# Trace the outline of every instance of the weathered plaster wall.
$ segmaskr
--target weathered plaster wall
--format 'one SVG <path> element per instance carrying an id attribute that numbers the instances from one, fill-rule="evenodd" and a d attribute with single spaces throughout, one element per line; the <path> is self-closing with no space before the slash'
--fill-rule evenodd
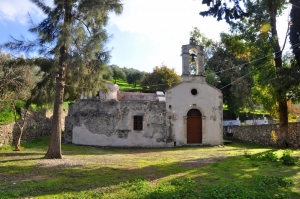
<path id="1" fill-rule="evenodd" d="M 277 124 L 268 124 L 264 125 L 260 125 L 238 126 L 234 126 L 232 127 L 233 137 L 236 139 L 243 140 L 241 141 L 264 145 L 273 146 L 277 146 L 278 137 L 279 133 L 279 125 Z M 300 145 L 300 123 L 289 123 L 288 130 L 289 128 L 289 147 L 299 147 Z"/>
<path id="2" fill-rule="evenodd" d="M 172 136 L 169 133 L 166 122 L 166 111 L 164 102 L 115 101 L 83 100 L 77 100 L 75 104 L 71 105 L 69 109 L 69 114 L 66 118 L 65 131 L 65 140 L 72 143 L 86 145 L 109 146 L 132 146 L 155 147 L 164 147 L 174 145 L 169 141 Z M 143 116 L 143 131 L 137 131 L 133 130 L 133 119 L 134 115 Z"/>
<path id="3" fill-rule="evenodd" d="M 170 89 L 166 93 L 166 103 L 167 117 L 171 124 L 171 128 L 176 140 L 177 145 L 182 145 L 187 144 L 187 135 L 186 128 L 187 112 L 191 109 L 195 108 L 201 111 L 202 115 L 202 144 L 218 145 L 223 143 L 222 134 L 222 116 L 223 112 L 222 105 L 222 95 L 220 91 L 210 86 L 204 82 L 201 82 L 202 79 L 198 77 L 199 81 L 188 82 L 184 82 Z M 192 95 L 191 92 L 192 89 L 197 89 L 198 93 L 196 96 Z"/>
<path id="4" fill-rule="evenodd" d="M 51 120 L 45 116 L 45 113 L 43 113 L 36 111 L 29 111 L 27 115 L 26 121 L 23 132 L 22 139 L 21 137 L 21 142 L 30 141 L 31 141 L 40 137 L 44 135 L 46 135 L 50 134 L 51 128 Z M 14 122 L 6 125 L 0 125 L 0 145 L 10 145 L 14 144 L 18 137 L 19 133 L 19 128 Z"/>

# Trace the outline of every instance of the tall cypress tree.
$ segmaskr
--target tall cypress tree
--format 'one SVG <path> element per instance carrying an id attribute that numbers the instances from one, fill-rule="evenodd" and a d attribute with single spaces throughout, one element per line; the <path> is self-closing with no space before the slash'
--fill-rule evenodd
<path id="1" fill-rule="evenodd" d="M 61 133 L 62 127 L 61 122 L 64 91 L 68 75 L 76 74 L 80 77 L 77 82 L 81 82 L 82 85 L 91 83 L 88 77 L 84 76 L 98 73 L 103 65 L 107 63 L 109 59 L 109 52 L 104 50 L 104 45 L 108 37 L 107 33 L 104 28 L 108 20 L 108 15 L 110 12 L 121 13 L 123 8 L 119 0 L 54 0 L 54 7 L 47 6 L 42 0 L 30 0 L 45 12 L 47 16 L 44 20 L 37 25 L 33 27 L 29 30 L 37 35 L 37 40 L 33 42 L 27 41 L 20 41 L 16 40 L 7 44 L 11 49 L 15 49 L 28 51 L 32 50 L 37 51 L 42 55 L 52 59 L 54 63 L 50 66 L 54 69 L 52 72 L 56 82 L 55 87 L 54 107 L 52 123 L 50 144 L 47 152 L 44 158 L 52 159 L 56 158 L 58 159 L 62 158 L 61 147 Z M 92 82 L 95 84 L 98 82 Z"/>

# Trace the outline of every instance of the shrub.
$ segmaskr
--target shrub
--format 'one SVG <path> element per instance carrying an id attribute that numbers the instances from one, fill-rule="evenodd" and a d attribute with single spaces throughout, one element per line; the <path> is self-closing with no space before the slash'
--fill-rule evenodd
<path id="1" fill-rule="evenodd" d="M 264 160 L 271 161 L 272 162 L 276 162 L 278 159 L 277 154 L 276 154 L 272 152 L 266 152 L 262 154 L 261 154 L 259 159 Z"/>
<path id="2" fill-rule="evenodd" d="M 285 177 L 273 176 L 272 176 L 261 175 L 256 177 L 256 183 L 259 187 L 263 189 L 263 188 L 267 188 L 268 186 L 283 187 L 288 187 L 293 185 L 294 184 L 294 180 L 290 178 Z"/>
<path id="3" fill-rule="evenodd" d="M 280 159 L 284 165 L 296 165 L 296 164 L 298 161 L 296 158 L 292 157 L 292 151 L 288 149 L 284 151 L 282 157 Z"/>

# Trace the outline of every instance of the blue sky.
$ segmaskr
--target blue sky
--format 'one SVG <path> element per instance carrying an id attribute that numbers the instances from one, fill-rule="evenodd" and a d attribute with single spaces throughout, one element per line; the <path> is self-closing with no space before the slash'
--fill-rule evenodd
<path id="1" fill-rule="evenodd" d="M 122 0 L 124 9 L 122 14 L 118 16 L 111 14 L 109 23 L 106 28 L 108 33 L 112 35 L 107 45 L 107 49 L 111 49 L 111 53 L 112 57 L 109 64 L 115 64 L 121 67 L 135 68 L 142 71 L 151 72 L 154 67 L 164 64 L 175 69 L 178 74 L 181 74 L 181 46 L 189 42 L 189 33 L 193 27 L 198 27 L 207 37 L 215 40 L 219 40 L 219 35 L 222 31 L 227 32 L 229 26 L 223 21 L 217 22 L 215 18 L 208 17 L 204 18 L 198 13 L 207 9 L 206 5 L 202 5 L 200 0 Z M 20 39 L 20 34 L 28 38 L 34 37 L 28 31 L 29 26 L 28 21 L 28 12 L 36 24 L 46 16 L 34 5 L 28 0 L 0 0 L 1 4 L 0 9 L 0 45 L 9 40 L 10 35 Z M 287 28 L 288 11 L 286 14 L 278 20 L 278 27 L 281 43 Z M 52 0 L 44 0 L 48 5 L 52 5 Z"/>

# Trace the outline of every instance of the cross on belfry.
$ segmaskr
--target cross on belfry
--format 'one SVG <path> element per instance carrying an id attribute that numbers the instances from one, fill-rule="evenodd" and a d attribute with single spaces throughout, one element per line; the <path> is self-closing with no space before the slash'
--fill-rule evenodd
<path id="1" fill-rule="evenodd" d="M 190 37 L 190 45 L 196 45 L 195 40 L 193 37 Z"/>

